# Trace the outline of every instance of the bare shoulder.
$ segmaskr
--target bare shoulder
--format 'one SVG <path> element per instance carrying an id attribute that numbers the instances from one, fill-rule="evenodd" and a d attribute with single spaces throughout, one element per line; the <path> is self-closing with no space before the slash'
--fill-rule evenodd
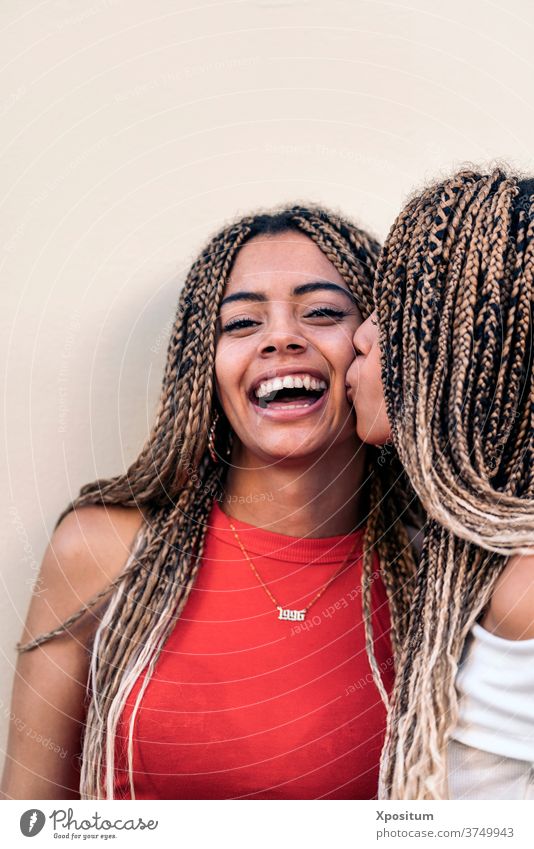
<path id="1" fill-rule="evenodd" d="M 488 609 L 482 622 L 483 626 L 497 635 L 506 639 L 521 640 L 534 638 L 534 555 L 518 555 L 510 558 L 496 584 Z"/>
<path id="2" fill-rule="evenodd" d="M 70 626 L 19 655 L 15 671 L 7 751 L 0 799 L 62 799 L 79 798 L 79 770 L 83 731 L 86 719 L 87 687 L 93 638 L 111 594 L 104 592 L 98 603 Z M 107 588 L 123 569 L 136 536 L 145 519 L 139 510 L 114 507 L 87 506 L 68 513 L 54 531 L 47 547 L 33 592 L 21 640 L 23 644 L 54 631 L 71 615 L 80 610 L 94 595 Z"/>
<path id="3" fill-rule="evenodd" d="M 105 589 L 120 573 L 124 567 L 137 533 L 145 521 L 142 512 L 136 508 L 130 508 L 89 505 L 69 512 L 54 531 L 44 555 L 34 597 L 31 602 L 27 626 L 33 633 L 24 633 L 21 642 L 31 639 L 37 632 L 51 630 L 80 608 L 95 595 Z M 78 639 L 90 638 L 98 621 L 98 617 L 101 607 L 96 607 L 93 614 L 85 617 Z"/>
<path id="4" fill-rule="evenodd" d="M 103 577 L 115 578 L 124 564 L 136 535 L 145 520 L 140 509 L 115 506 L 89 505 L 69 512 L 54 531 L 50 543 L 51 550 L 68 562 L 69 566 L 80 571 L 80 577 L 91 582 L 92 576 L 101 573 Z M 94 569 L 89 565 L 94 563 Z"/>

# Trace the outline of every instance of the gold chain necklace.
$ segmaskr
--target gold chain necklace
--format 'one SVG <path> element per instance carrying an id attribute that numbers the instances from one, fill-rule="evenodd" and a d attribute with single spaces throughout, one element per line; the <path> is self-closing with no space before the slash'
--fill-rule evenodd
<path id="1" fill-rule="evenodd" d="M 343 571 L 351 556 L 355 550 L 360 539 L 358 535 L 353 546 L 344 559 L 340 567 L 319 591 L 309 604 L 305 608 L 300 610 L 283 608 L 277 601 L 269 589 L 262 580 L 253 563 L 242 543 L 235 527 L 228 516 L 227 517 L 229 524 L 240 547 L 243 554 L 248 561 L 259 582 L 273 602 L 279 613 L 278 620 L 303 621 L 307 613 L 311 607 L 322 595 L 328 587 L 338 576 Z"/>

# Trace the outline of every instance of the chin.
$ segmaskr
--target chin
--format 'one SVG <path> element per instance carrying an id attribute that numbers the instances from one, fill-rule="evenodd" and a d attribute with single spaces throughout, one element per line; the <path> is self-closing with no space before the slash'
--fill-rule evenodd
<path id="1" fill-rule="evenodd" d="M 281 463 L 285 462 L 289 464 L 301 462 L 304 458 L 309 458 L 310 462 L 318 457 L 325 457 L 334 449 L 338 443 L 333 437 L 317 439 L 316 434 L 310 433 L 299 435 L 286 433 L 284 437 L 280 434 L 280 438 L 254 445 L 249 445 L 247 449 L 267 463 Z"/>
<path id="2" fill-rule="evenodd" d="M 282 445 L 266 446 L 258 447 L 255 453 L 262 457 L 265 461 L 275 463 L 285 462 L 290 463 L 297 461 L 301 461 L 303 458 L 310 457 L 310 458 L 318 453 L 323 455 L 327 450 L 327 446 L 314 446 L 306 444 L 302 442 L 293 444 L 287 442 Z"/>
<path id="3" fill-rule="evenodd" d="M 381 429 L 377 429 L 372 427 L 368 429 L 357 424 L 356 432 L 358 437 L 363 443 L 377 447 L 380 447 L 386 444 L 390 439 L 390 432 L 384 433 Z"/>

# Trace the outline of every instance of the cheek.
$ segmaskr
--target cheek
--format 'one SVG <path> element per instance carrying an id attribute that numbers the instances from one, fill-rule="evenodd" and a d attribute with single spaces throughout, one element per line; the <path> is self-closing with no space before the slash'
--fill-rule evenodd
<path id="1" fill-rule="evenodd" d="M 332 335 L 330 339 L 317 340 L 316 345 L 318 350 L 328 363 L 330 370 L 334 372 L 334 376 L 340 379 L 344 387 L 345 377 L 346 373 L 354 359 L 354 349 L 352 341 L 357 324 L 356 323 L 353 329 L 345 327 L 342 331 Z"/>
<path id="2" fill-rule="evenodd" d="M 239 403 L 242 394 L 246 371 L 249 361 L 244 340 L 228 340 L 223 337 L 217 344 L 215 355 L 215 390 L 226 414 L 231 416 L 231 411 Z"/>
<path id="3" fill-rule="evenodd" d="M 374 388 L 374 392 L 375 396 L 383 401 L 383 391 L 381 373 L 381 366 L 379 349 L 376 345 L 372 350 L 367 363 L 369 370 L 369 380 L 372 384 Z"/>
<path id="4" fill-rule="evenodd" d="M 357 395 L 359 402 L 356 406 L 357 422 L 359 421 L 358 432 L 363 441 L 377 445 L 381 445 L 387 442 L 391 436 L 391 430 L 386 410 L 381 375 L 381 368 L 379 352 L 375 354 L 370 354 L 360 373 L 360 388 Z"/>
<path id="5" fill-rule="evenodd" d="M 235 371 L 235 360 L 232 356 L 228 346 L 223 341 L 217 345 L 215 359 L 215 389 L 218 396 L 221 401 L 232 393 L 232 389 L 235 385 L 236 376 Z"/>
<path id="6" fill-rule="evenodd" d="M 380 361 L 376 359 L 370 354 L 360 366 L 357 375 L 357 380 L 354 385 L 357 413 L 360 418 L 364 418 L 369 421 L 375 420 L 379 417 L 384 406 L 384 400 L 382 388 Z"/>
<path id="7" fill-rule="evenodd" d="M 367 418 L 373 421 L 378 426 L 383 423 L 385 415 L 385 408 L 384 401 L 380 379 L 375 370 L 369 375 L 368 386 L 369 388 L 367 394 L 368 402 L 368 409 L 366 413 Z"/>
<path id="8" fill-rule="evenodd" d="M 220 391 L 220 384 L 224 384 L 224 382 L 226 367 L 224 353 L 219 343 L 216 348 L 215 357 L 214 380 L 214 384 L 217 390 Z"/>

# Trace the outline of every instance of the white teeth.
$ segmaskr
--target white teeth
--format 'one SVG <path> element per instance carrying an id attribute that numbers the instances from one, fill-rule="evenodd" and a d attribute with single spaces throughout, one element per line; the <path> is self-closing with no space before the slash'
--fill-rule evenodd
<path id="1" fill-rule="evenodd" d="M 288 404 L 288 403 L 281 405 L 275 406 L 275 409 L 282 409 L 286 410 L 291 409 L 299 409 L 311 406 L 309 402 L 303 402 L 299 404 Z"/>
<path id="2" fill-rule="evenodd" d="M 303 375 L 286 375 L 282 378 L 278 377 L 260 383 L 255 392 L 256 397 L 261 398 L 273 392 L 281 390 L 283 388 L 304 388 L 308 390 L 312 389 L 314 390 L 327 389 L 327 383 L 323 380 L 305 374 Z"/>

